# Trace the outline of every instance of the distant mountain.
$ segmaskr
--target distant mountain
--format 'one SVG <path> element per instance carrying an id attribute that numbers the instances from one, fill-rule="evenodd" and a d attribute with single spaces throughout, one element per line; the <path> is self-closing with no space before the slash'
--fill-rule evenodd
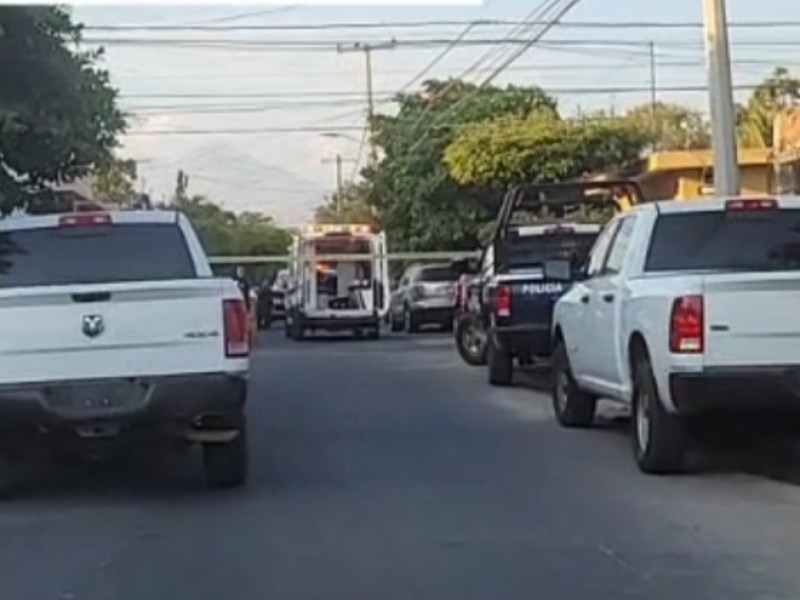
<path id="1" fill-rule="evenodd" d="M 236 211 L 259 211 L 271 216 L 281 224 L 295 224 L 308 221 L 312 218 L 314 208 L 323 202 L 324 189 L 316 183 L 286 169 L 262 162 L 247 151 L 227 143 L 211 143 L 198 147 L 182 156 L 169 159 L 170 164 L 175 164 L 174 172 L 181 168 L 188 174 L 190 193 L 207 195 L 210 199 Z M 150 176 L 145 165 L 141 166 L 149 183 L 172 190 L 174 175 L 160 167 L 158 162 L 153 162 L 152 166 L 158 169 L 157 175 Z"/>

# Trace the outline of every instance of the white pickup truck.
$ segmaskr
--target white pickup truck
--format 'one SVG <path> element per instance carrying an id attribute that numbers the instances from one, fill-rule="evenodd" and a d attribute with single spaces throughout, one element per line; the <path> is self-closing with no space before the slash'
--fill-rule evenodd
<path id="1" fill-rule="evenodd" d="M 242 296 L 234 281 L 214 277 L 194 230 L 184 215 L 167 211 L 99 212 L 12 217 L 0 220 L 0 439 L 0 487 L 11 488 L 20 464 L 36 448 L 67 439 L 80 448 L 109 450 L 140 433 L 203 443 L 205 472 L 210 484 L 227 487 L 244 484 L 247 467 L 245 407 L 250 348 L 247 315 Z"/>
<path id="2" fill-rule="evenodd" d="M 593 422 L 596 400 L 601 396 L 632 405 L 632 436 L 635 459 L 644 473 L 678 472 L 684 465 L 688 419 L 720 411 L 788 411 L 796 418 L 800 412 L 800 199 L 745 198 L 645 204 L 617 217 L 608 224 L 594 246 L 584 276 L 557 303 L 553 327 L 556 346 L 553 371 L 553 404 L 558 421 L 566 427 L 587 427 Z M 548 268 L 556 271 L 565 269 L 555 263 Z"/>

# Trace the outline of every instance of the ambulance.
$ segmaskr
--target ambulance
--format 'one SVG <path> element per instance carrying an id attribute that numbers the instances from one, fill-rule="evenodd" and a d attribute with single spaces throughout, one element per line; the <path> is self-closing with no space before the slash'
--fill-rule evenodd
<path id="1" fill-rule="evenodd" d="M 340 332 L 345 331 L 352 332 L 355 337 L 380 338 L 380 325 L 387 312 L 390 295 L 390 282 L 387 257 L 385 232 L 375 232 L 370 226 L 362 224 L 311 225 L 294 236 L 290 250 L 289 273 L 286 297 L 286 313 L 285 326 L 287 338 L 300 340 L 317 331 Z"/>

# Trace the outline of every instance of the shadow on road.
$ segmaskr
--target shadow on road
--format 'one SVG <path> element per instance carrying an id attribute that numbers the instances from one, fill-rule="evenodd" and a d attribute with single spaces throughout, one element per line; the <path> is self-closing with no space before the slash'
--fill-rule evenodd
<path id="1" fill-rule="evenodd" d="M 689 458 L 689 473 L 696 475 L 750 475 L 788 484 L 800 486 L 800 423 L 787 422 L 786 415 L 758 418 L 738 416 L 738 417 L 719 418 L 703 423 L 692 432 L 693 448 Z M 628 439 L 630 423 L 629 411 L 614 404 L 601 403 L 595 428 L 618 434 Z M 517 384 L 538 392 L 550 395 L 549 371 L 546 367 L 526 369 L 517 380 Z"/>

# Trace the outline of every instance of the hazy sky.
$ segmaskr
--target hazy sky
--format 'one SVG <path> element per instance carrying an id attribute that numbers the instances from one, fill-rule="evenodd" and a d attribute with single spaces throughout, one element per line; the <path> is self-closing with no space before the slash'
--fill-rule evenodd
<path id="1" fill-rule="evenodd" d="M 463 31 L 462 25 L 418 29 L 337 29 L 302 31 L 220 31 L 86 30 L 85 38 L 106 47 L 105 64 L 120 92 L 122 106 L 133 115 L 123 154 L 139 160 L 143 186 L 157 198 L 170 194 L 179 166 L 190 174 L 190 189 L 238 210 L 260 210 L 287 224 L 304 221 L 335 185 L 334 165 L 322 162 L 340 152 L 345 158 L 345 179 L 351 178 L 358 155 L 365 110 L 363 53 L 336 53 L 335 43 L 402 41 L 424 38 L 453 39 Z M 613 29 L 563 27 L 554 29 L 498 79 L 498 83 L 536 84 L 555 94 L 565 112 L 600 108 L 620 110 L 649 100 L 649 92 L 613 92 L 613 88 L 648 88 L 650 81 L 648 42 L 655 42 L 658 86 L 664 88 L 705 85 L 700 29 L 635 28 Z M 88 26 L 155 25 L 191 25 L 230 26 L 523 18 L 538 3 L 515 0 L 489 0 L 481 6 L 272 6 L 84 6 L 73 9 L 77 20 Z M 800 25 L 775 28 L 734 28 L 732 32 L 735 84 L 747 85 L 759 81 L 778 63 L 800 71 Z M 701 0 L 582 0 L 564 22 L 628 22 L 701 21 Z M 380 111 L 392 111 L 392 104 L 382 100 L 402 87 L 443 50 L 439 48 L 382 50 L 373 52 L 374 88 Z M 795 0 L 728 0 L 728 17 L 732 24 L 759 21 L 800 21 L 800 4 Z M 428 76 L 457 75 L 490 49 L 486 46 L 468 46 L 451 51 Z M 321 51 L 280 51 L 229 44 L 256 41 L 328 42 Z M 705 111 L 707 99 L 704 93 L 659 91 L 659 99 L 689 103 Z M 511 26 L 474 28 L 464 39 L 503 38 Z M 224 40 L 224 46 L 177 47 L 174 43 L 154 44 L 152 40 Z M 276 132 L 269 129 L 320 128 L 321 132 Z M 477 82 L 488 74 L 480 70 L 469 77 Z M 557 40 L 578 40 L 578 45 L 563 45 Z M 609 47 L 608 41 L 637 44 Z M 326 130 L 342 137 L 325 137 Z"/>

